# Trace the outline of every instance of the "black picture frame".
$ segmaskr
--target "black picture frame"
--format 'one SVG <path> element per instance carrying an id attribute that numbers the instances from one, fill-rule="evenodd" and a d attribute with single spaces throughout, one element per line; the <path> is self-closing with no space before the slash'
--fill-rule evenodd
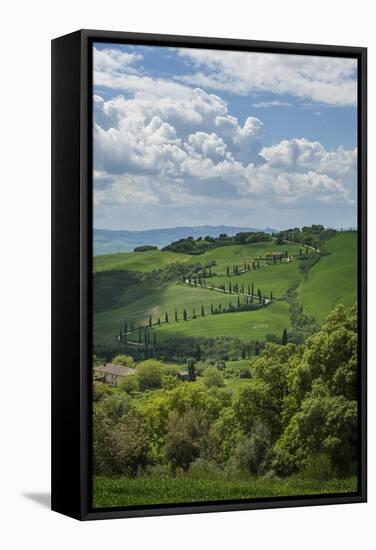
<path id="1" fill-rule="evenodd" d="M 52 509 L 77 519 L 84 520 L 241 510 L 365 502 L 367 498 L 367 442 L 366 301 L 367 296 L 366 265 L 367 230 L 366 226 L 367 146 L 367 48 L 180 36 L 89 30 L 81 30 L 52 40 Z M 91 448 L 91 398 L 92 290 L 92 102 L 91 98 L 92 76 L 91 50 L 94 41 L 116 42 L 132 44 L 247 51 L 356 58 L 358 65 L 358 250 L 359 356 L 359 476 L 358 491 L 354 493 L 297 497 L 198 503 L 99 509 L 92 507 L 91 475 L 92 471 Z"/>

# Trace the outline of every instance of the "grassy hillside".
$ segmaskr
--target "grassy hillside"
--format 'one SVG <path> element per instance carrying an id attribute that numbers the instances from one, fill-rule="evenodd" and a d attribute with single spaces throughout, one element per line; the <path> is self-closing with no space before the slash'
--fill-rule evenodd
<path id="1" fill-rule="evenodd" d="M 109 254 L 94 257 L 94 271 L 98 272 L 102 271 L 117 270 L 125 270 L 143 272 L 153 271 L 154 270 L 163 268 L 173 263 L 181 262 L 183 263 L 191 261 L 191 256 L 183 254 L 177 254 L 169 251 L 151 250 L 152 251 Z"/>
<path id="2" fill-rule="evenodd" d="M 115 342 L 124 321 L 134 321 L 136 325 L 148 323 L 150 314 L 154 324 L 160 318 L 163 325 L 155 328 L 158 343 L 175 337 L 230 336 L 237 337 L 244 341 L 255 339 L 263 340 L 266 334 L 280 335 L 284 328 L 290 328 L 288 302 L 281 301 L 292 281 L 300 280 L 299 297 L 306 313 L 312 315 L 321 323 L 336 304 L 352 305 L 356 297 L 356 232 L 338 234 L 327 242 L 325 248 L 331 254 L 322 257 L 318 263 L 312 267 L 306 280 L 300 274 L 297 256 L 301 247 L 293 244 L 278 246 L 272 242 L 226 246 L 213 249 L 199 256 L 193 256 L 158 250 L 100 256 L 95 258 L 96 279 L 105 278 L 96 289 L 97 312 L 94 323 L 94 338 L 96 342 Z M 162 279 L 167 276 L 162 272 L 160 288 L 153 289 L 149 282 L 133 280 L 156 269 L 167 268 L 176 262 L 208 264 L 214 260 L 217 264 L 211 270 L 218 275 L 205 279 L 208 285 L 220 285 L 237 284 L 248 293 L 248 286 L 253 283 L 255 291 L 260 288 L 264 296 L 269 297 L 271 291 L 278 300 L 263 310 L 210 315 L 211 305 L 226 307 L 237 304 L 237 296 L 198 287 L 186 285 L 182 282 L 171 283 Z M 261 267 L 238 275 L 226 276 L 226 266 L 238 265 L 241 270 L 245 261 L 272 252 L 286 250 L 294 258 L 289 262 L 268 265 L 261 261 Z M 189 321 L 183 322 L 183 309 L 187 310 Z M 163 324 L 166 311 L 170 320 L 168 324 Z M 179 322 L 175 323 L 175 308 L 178 312 Z M 206 315 L 201 317 L 202 305 Z M 194 308 L 197 318 L 192 320 Z"/>
<path id="3" fill-rule="evenodd" d="M 112 340 L 117 335 L 124 320 L 133 320 L 137 324 L 146 324 L 151 314 L 153 318 L 153 322 L 156 322 L 159 316 L 163 321 L 166 310 L 172 323 L 176 307 L 180 319 L 182 319 L 184 309 L 188 310 L 187 311 L 190 318 L 194 307 L 198 315 L 201 310 L 201 305 L 204 305 L 205 311 L 209 313 L 211 304 L 216 305 L 222 304 L 228 306 L 230 298 L 229 295 L 204 289 L 191 287 L 182 283 L 169 285 L 150 294 L 134 301 L 127 306 L 100 313 L 95 316 L 94 330 L 95 338 L 103 341 Z"/>
<path id="4" fill-rule="evenodd" d="M 283 252 L 287 250 L 289 254 L 299 254 L 299 246 L 293 244 L 289 244 L 278 246 L 273 242 L 265 242 L 261 243 L 257 243 L 241 245 L 231 245 L 212 249 L 201 255 L 195 257 L 198 262 L 204 264 L 210 261 L 216 261 L 215 271 L 219 274 L 226 274 L 226 267 L 239 264 L 239 268 L 246 260 L 250 260 L 259 256 L 263 256 L 268 253 L 275 252 Z"/>
<path id="5" fill-rule="evenodd" d="M 357 232 L 344 232 L 338 234 L 328 241 L 325 247 L 330 253 L 330 255 L 322 257 L 318 263 L 310 270 L 308 280 L 304 281 L 301 285 L 299 293 L 299 297 L 307 313 L 314 316 L 318 322 L 323 322 L 331 310 L 338 304 L 342 304 L 346 306 L 351 306 L 356 300 L 357 276 L 356 260 L 357 246 Z"/>
<path id="6" fill-rule="evenodd" d="M 262 291 L 263 295 L 269 296 L 271 290 L 274 297 L 283 297 L 291 281 L 299 278 L 299 265 L 298 260 L 293 259 L 291 262 L 272 265 L 265 265 L 258 269 L 247 272 L 237 276 L 219 276 L 212 279 L 207 279 L 207 283 L 217 285 L 224 284 L 227 290 L 230 281 L 233 286 L 236 282 L 241 287 L 244 283 L 245 291 L 247 293 L 247 287 L 253 283 L 256 292 L 259 287 Z"/>
<path id="7" fill-rule="evenodd" d="M 236 337 L 244 341 L 255 339 L 263 340 L 267 334 L 281 334 L 284 328 L 289 328 L 288 313 L 288 307 L 286 303 L 282 302 L 278 302 L 257 311 L 230 313 L 219 315 L 211 315 L 187 321 L 172 322 L 152 329 L 156 331 L 158 341 L 162 341 L 173 338 L 192 337 L 208 337 L 225 336 Z"/>

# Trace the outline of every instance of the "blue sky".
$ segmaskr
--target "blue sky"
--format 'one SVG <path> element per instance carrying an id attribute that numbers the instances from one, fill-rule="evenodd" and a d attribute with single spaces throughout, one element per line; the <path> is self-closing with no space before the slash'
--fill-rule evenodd
<path id="1" fill-rule="evenodd" d="M 233 225 L 282 228 L 317 223 L 335 227 L 356 225 L 356 118 L 356 62 L 352 59 L 154 47 L 98 43 L 94 47 L 94 227 L 114 229 L 146 229 L 180 225 L 229 224 Z"/>

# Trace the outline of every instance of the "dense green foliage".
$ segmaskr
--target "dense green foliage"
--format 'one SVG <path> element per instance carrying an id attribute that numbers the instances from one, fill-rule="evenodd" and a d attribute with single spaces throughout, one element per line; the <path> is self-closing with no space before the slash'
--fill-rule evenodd
<path id="1" fill-rule="evenodd" d="M 134 252 L 143 252 L 153 250 L 158 250 L 158 248 L 157 246 L 145 245 L 141 245 L 134 248 Z"/>
<path id="2" fill-rule="evenodd" d="M 95 403 L 94 414 L 94 451 L 96 475 L 123 475 L 138 479 L 142 476 L 158 477 L 163 470 L 163 479 L 170 479 L 182 472 L 206 471 L 205 478 L 224 479 L 248 479 L 261 476 L 284 478 L 293 475 L 316 482 L 355 476 L 357 465 L 357 319 L 355 308 L 348 312 L 341 306 L 334 310 L 319 331 L 309 337 L 303 345 L 266 343 L 263 353 L 248 362 L 253 377 L 236 391 L 224 385 L 226 365 L 210 365 L 197 371 L 201 375 L 196 382 L 181 382 L 176 377 L 176 368 L 153 360 L 145 361 L 136 367 L 137 391 L 121 388 L 109 395 L 103 392 Z"/>
<path id="3" fill-rule="evenodd" d="M 201 236 L 196 240 L 192 237 L 183 238 L 171 243 L 162 249 L 164 251 L 170 251 L 178 253 L 197 255 L 202 254 L 210 249 L 237 244 L 250 244 L 260 242 L 267 242 L 272 240 L 271 235 L 263 232 L 241 232 L 233 236 L 229 236 L 226 234 L 222 234 L 217 238 L 207 236 L 203 238 Z"/>
<path id="4" fill-rule="evenodd" d="M 337 230 L 326 228 L 323 225 L 317 224 L 310 226 L 305 226 L 301 228 L 292 228 L 279 232 L 276 236 L 279 244 L 283 244 L 284 241 L 291 241 L 302 244 L 302 246 L 310 246 L 318 249 L 322 245 L 337 234 Z"/>

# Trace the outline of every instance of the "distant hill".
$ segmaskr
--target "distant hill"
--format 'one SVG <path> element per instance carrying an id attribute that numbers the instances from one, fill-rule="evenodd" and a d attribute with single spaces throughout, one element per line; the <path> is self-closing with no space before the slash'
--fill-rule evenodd
<path id="1" fill-rule="evenodd" d="M 152 245 L 162 247 L 167 245 L 174 241 L 191 236 L 195 239 L 201 236 L 204 237 L 208 235 L 212 237 L 217 237 L 221 234 L 233 235 L 239 232 L 248 231 L 264 231 L 268 233 L 276 232 L 278 231 L 268 227 L 262 229 L 258 228 L 246 227 L 226 226 L 223 225 L 219 226 L 193 226 L 155 229 L 140 231 L 94 229 L 94 255 L 107 254 L 118 252 L 127 252 L 132 251 L 136 246 L 147 245 Z"/>

